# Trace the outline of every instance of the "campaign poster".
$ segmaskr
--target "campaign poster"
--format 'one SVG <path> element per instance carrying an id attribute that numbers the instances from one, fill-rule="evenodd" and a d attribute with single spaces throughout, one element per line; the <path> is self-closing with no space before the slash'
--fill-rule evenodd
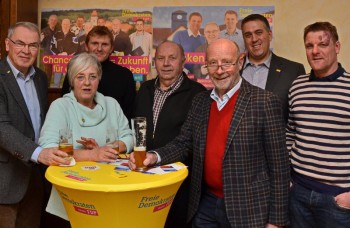
<path id="1" fill-rule="evenodd" d="M 94 26 L 99 25 L 105 26 L 113 33 L 113 51 L 110 56 L 110 60 L 131 70 L 138 85 L 145 80 L 150 73 L 151 58 L 153 51 L 153 44 L 152 9 L 146 8 L 106 9 L 43 9 L 41 13 L 41 35 L 40 68 L 44 70 L 48 76 L 49 87 L 54 88 L 61 88 L 67 69 L 67 64 L 71 58 L 75 55 L 86 51 L 85 39 L 87 34 Z"/>
<path id="2" fill-rule="evenodd" d="M 180 44 L 184 48 L 186 60 L 185 71 L 190 78 L 199 82 L 208 88 L 212 88 L 213 86 L 209 78 L 207 70 L 205 66 L 205 52 L 209 42 L 219 38 L 224 38 L 232 40 L 236 42 L 240 48 L 241 52 L 244 53 L 245 49 L 241 29 L 241 22 L 244 17 L 251 14 L 263 14 L 268 20 L 273 33 L 274 15 L 275 13 L 274 6 L 192 6 L 188 7 L 153 7 L 153 45 L 155 49 L 162 41 L 171 40 Z M 231 20 L 225 20 L 226 14 Z M 196 39 L 189 39 L 190 35 Z M 273 39 L 271 42 L 271 49 L 273 46 Z M 229 35 L 229 31 L 235 31 Z"/>

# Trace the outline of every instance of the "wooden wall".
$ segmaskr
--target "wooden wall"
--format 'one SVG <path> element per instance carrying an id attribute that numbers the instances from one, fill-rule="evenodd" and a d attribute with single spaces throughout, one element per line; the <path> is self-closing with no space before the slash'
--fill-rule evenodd
<path id="1" fill-rule="evenodd" d="M 32 22 L 37 24 L 38 20 L 38 0 L 0 0 L 1 11 L 0 12 L 0 36 L 1 46 L 0 44 L 1 52 L 1 56 L 2 58 L 6 56 L 6 53 L 4 41 L 7 36 L 7 32 L 10 25 L 20 21 L 27 21 Z"/>

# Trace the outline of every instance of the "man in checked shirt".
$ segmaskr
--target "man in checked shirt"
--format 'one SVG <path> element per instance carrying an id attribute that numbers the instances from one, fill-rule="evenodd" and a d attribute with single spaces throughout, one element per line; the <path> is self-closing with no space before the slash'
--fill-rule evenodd
<path id="1" fill-rule="evenodd" d="M 183 71 L 185 61 L 184 50 L 180 45 L 171 41 L 165 41 L 157 47 L 155 55 L 155 64 L 158 75 L 155 79 L 144 82 L 141 86 L 136 98 L 134 116 L 147 118 L 147 139 L 146 143 L 148 151 L 157 148 L 164 146 L 178 135 L 181 127 L 186 118 L 189 109 L 191 105 L 192 99 L 197 93 L 206 90 L 205 87 L 198 83 L 189 79 Z M 189 178 L 187 178 L 181 187 L 175 198 L 170 211 L 168 217 L 165 227 L 186 227 L 185 220 L 186 222 L 187 209 Z M 186 165 L 190 165 L 189 161 L 183 161 Z"/>

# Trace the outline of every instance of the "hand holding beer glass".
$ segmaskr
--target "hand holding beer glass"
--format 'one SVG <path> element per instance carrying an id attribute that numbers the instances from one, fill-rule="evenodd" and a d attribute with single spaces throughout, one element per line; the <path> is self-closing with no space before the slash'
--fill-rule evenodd
<path id="1" fill-rule="evenodd" d="M 132 128 L 134 143 L 134 156 L 136 168 L 136 171 L 144 171 L 147 169 L 143 164 L 144 159 L 145 161 L 146 155 L 146 118 L 144 117 L 137 117 L 132 119 L 131 120 Z"/>
<path id="2" fill-rule="evenodd" d="M 64 159 L 71 160 L 73 157 L 74 152 L 73 147 L 73 141 L 72 130 L 70 129 L 60 129 L 59 132 L 59 150 L 60 150 L 68 154 L 68 156 Z"/>

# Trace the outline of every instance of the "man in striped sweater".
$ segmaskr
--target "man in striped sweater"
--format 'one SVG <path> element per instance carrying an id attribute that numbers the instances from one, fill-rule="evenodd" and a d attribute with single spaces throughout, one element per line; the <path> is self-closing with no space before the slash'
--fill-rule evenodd
<path id="1" fill-rule="evenodd" d="M 350 74 L 346 72 L 338 62 L 337 58 L 340 48 L 336 27 L 328 22 L 317 22 L 306 27 L 304 31 L 304 40 L 307 58 L 312 69 L 310 74 L 299 76 L 293 83 L 289 93 L 289 105 L 290 111 L 287 130 L 287 145 L 290 155 L 293 183 L 290 194 L 290 205 L 291 227 L 338 227 L 350 227 L 350 115 Z"/>

